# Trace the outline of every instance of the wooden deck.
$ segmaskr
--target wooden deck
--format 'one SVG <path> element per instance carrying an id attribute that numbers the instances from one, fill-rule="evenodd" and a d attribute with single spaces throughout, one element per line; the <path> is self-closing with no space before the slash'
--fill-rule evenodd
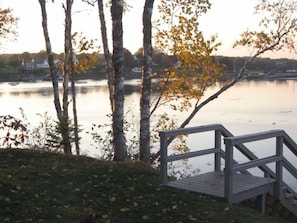
<path id="1" fill-rule="evenodd" d="M 212 196 L 223 199 L 225 198 L 224 191 L 224 172 L 211 172 L 199 175 L 179 180 L 167 182 L 167 186 L 186 190 L 194 192 L 205 195 Z M 271 184 L 275 182 L 272 178 L 265 178 L 242 174 L 234 174 L 233 179 L 233 202 L 237 203 L 241 201 L 267 193 Z"/>

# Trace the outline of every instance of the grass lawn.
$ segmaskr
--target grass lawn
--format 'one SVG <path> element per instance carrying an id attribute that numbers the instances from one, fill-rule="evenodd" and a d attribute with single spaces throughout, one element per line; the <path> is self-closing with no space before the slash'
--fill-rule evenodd
<path id="1" fill-rule="evenodd" d="M 286 222 L 279 219 L 265 216 L 251 209 L 240 206 L 231 206 L 226 203 L 187 192 L 160 186 L 159 176 L 157 171 L 138 162 L 123 162 L 119 163 L 102 161 L 82 156 L 70 156 L 26 150 L 11 150 L 1 149 L 0 154 L 0 222 L 44 222 L 65 223 L 72 222 L 139 223 L 143 222 L 170 223 L 181 222 L 185 223 L 194 222 L 204 223 L 208 222 L 249 223 L 277 223 Z"/>

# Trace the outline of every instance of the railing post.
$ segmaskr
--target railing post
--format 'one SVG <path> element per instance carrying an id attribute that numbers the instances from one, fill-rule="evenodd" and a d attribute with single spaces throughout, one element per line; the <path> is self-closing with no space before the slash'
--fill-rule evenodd
<path id="1" fill-rule="evenodd" d="M 282 170 L 283 166 L 282 162 L 283 158 L 283 137 L 281 136 L 277 137 L 276 138 L 276 156 L 281 157 L 281 160 L 276 161 L 276 182 L 275 195 L 276 199 L 281 200 L 282 198 L 282 192 L 281 194 L 282 184 L 283 172 Z"/>
<path id="2" fill-rule="evenodd" d="M 220 153 L 221 149 L 221 141 L 222 135 L 221 130 L 215 130 L 215 148 L 219 149 L 220 151 L 215 153 L 215 171 L 221 171 L 221 151 Z"/>
<path id="3" fill-rule="evenodd" d="M 167 149 L 168 143 L 167 138 L 165 132 L 161 131 L 159 134 L 160 138 L 160 172 L 161 182 L 164 186 L 165 185 L 168 183 L 168 178 L 167 155 Z"/>
<path id="4" fill-rule="evenodd" d="M 232 192 L 233 182 L 233 173 L 232 169 L 233 159 L 233 147 L 231 139 L 225 138 L 225 167 L 224 174 L 225 178 L 224 183 L 224 193 L 226 201 L 230 204 L 232 204 L 233 200 L 233 194 L 232 196 L 233 190 Z"/>

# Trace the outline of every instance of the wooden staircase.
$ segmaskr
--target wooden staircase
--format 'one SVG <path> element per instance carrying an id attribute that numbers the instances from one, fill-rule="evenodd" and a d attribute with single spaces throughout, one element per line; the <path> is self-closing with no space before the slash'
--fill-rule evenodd
<path id="1" fill-rule="evenodd" d="M 297 158 L 297 144 L 282 130 L 274 130 L 253 134 L 238 136 L 234 136 L 223 126 L 219 124 L 210 125 L 171 130 L 163 131 L 160 132 L 161 165 L 160 169 L 161 181 L 163 185 L 192 191 L 198 193 L 224 199 L 230 204 L 237 203 L 254 198 L 256 198 L 258 210 L 262 212 L 266 212 L 266 206 L 280 212 L 284 209 L 297 218 L 297 193 L 287 184 L 283 178 L 283 170 L 285 169 L 297 180 L 297 168 L 289 162 L 284 155 L 284 149 L 289 149 Z M 167 164 L 171 162 L 201 156 L 208 155 L 214 154 L 214 170 L 215 171 L 182 179 L 169 181 Z M 173 138 L 179 135 L 187 135 L 197 133 L 207 132 L 214 131 L 214 147 L 176 155 L 168 155 L 168 147 Z M 275 154 L 264 158 L 259 158 L 246 147 L 245 143 L 268 139 L 275 138 Z M 236 149 L 250 161 L 238 164 L 234 157 L 234 150 Z M 254 176 L 247 170 L 255 167 L 262 171 L 264 177 Z M 274 171 L 266 165 L 272 163 L 276 164 Z M 224 170 L 222 170 L 221 160 L 225 160 Z M 269 196 L 271 199 L 265 199 Z"/>

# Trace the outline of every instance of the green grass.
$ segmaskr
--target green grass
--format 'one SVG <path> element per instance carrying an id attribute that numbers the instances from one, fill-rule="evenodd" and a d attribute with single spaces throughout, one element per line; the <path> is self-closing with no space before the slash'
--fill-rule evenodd
<path id="1" fill-rule="evenodd" d="M 51 153 L 46 153 L 27 150 L 8 150 L 2 149 L 0 153 L 0 222 L 49 222 L 103 222 L 108 223 L 133 222 L 157 222 L 164 223 L 185 222 L 202 222 L 255 223 L 266 222 L 276 223 L 285 222 L 280 219 L 265 216 L 249 208 L 229 205 L 223 202 L 190 193 L 161 186 L 159 182 L 159 176 L 157 171 L 138 162 L 107 162 L 81 156 L 67 156 Z"/>

